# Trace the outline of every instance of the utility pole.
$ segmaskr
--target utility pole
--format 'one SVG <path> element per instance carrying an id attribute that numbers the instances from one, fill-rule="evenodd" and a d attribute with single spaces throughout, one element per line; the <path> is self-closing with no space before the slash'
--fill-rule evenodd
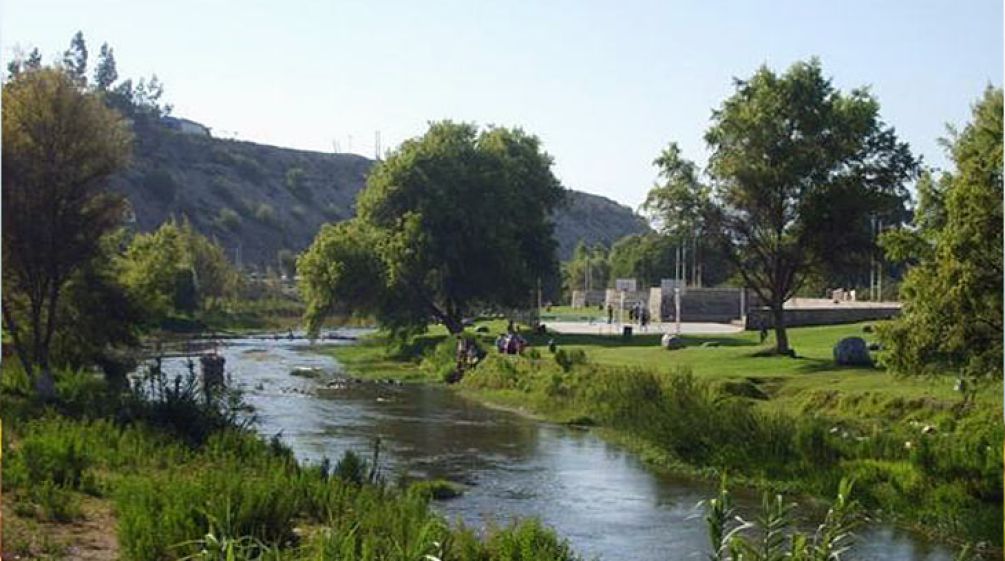
<path id="1" fill-rule="evenodd" d="M 379 129 L 375 133 L 375 160 L 380 162 L 381 158 L 381 134 Z"/>
<path id="2" fill-rule="evenodd" d="M 882 301 L 883 297 L 882 289 L 883 263 L 882 255 L 880 255 L 877 261 L 877 302 Z M 882 231 L 882 220 L 877 220 L 877 240 Z"/>

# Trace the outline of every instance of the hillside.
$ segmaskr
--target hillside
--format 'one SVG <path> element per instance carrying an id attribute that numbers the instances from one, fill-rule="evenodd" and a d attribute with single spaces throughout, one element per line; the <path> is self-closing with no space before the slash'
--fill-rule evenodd
<path id="1" fill-rule="evenodd" d="M 163 128 L 137 125 L 135 153 L 130 168 L 114 180 L 113 187 L 127 196 L 134 210 L 136 227 L 147 232 L 172 216 L 186 216 L 201 231 L 216 238 L 233 259 L 239 254 L 243 265 L 273 266 L 281 249 L 299 252 L 310 244 L 322 223 L 350 218 L 354 213 L 354 202 L 374 161 L 358 155 L 312 152 L 180 133 Z M 648 226 L 630 209 L 603 197 L 572 191 L 566 203 L 554 216 L 560 258 L 567 259 L 578 241 L 610 243 L 623 236 L 645 230 Z"/>

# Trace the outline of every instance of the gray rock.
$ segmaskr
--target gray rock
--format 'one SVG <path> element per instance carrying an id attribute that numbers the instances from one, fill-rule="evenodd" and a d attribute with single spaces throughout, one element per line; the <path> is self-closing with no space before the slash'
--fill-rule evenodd
<path id="1" fill-rule="evenodd" d="M 833 349 L 834 360 L 838 365 L 853 366 L 872 366 L 873 364 L 865 341 L 859 337 L 847 337 L 838 342 Z"/>
<path id="2" fill-rule="evenodd" d="M 661 341 L 661 346 L 667 350 L 671 350 L 678 349 L 684 347 L 683 340 L 678 336 L 671 333 L 667 333 L 662 336 Z"/>

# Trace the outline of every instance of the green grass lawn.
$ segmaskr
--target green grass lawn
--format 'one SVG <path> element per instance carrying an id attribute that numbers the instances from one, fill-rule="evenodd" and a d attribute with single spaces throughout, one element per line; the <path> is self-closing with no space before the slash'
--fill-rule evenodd
<path id="1" fill-rule="evenodd" d="M 592 335 L 550 333 L 546 335 L 524 334 L 531 344 L 547 357 L 547 341 L 554 339 L 560 348 L 584 351 L 592 363 L 666 372 L 688 369 L 697 377 L 715 383 L 737 383 L 752 384 L 769 399 L 760 401 L 761 408 L 850 418 L 860 422 L 914 421 L 934 424 L 949 413 L 962 397 L 953 390 L 955 378 L 950 375 L 934 377 L 894 376 L 882 368 L 840 367 L 833 362 L 833 346 L 844 337 L 859 336 L 870 342 L 876 341 L 875 333 L 866 333 L 864 328 L 869 322 L 843 325 L 790 328 L 789 341 L 798 354 L 796 359 L 764 353 L 773 344 L 773 335 L 761 346 L 758 332 L 748 331 L 730 335 L 684 336 L 685 348 L 669 351 L 660 346 L 660 334 L 635 335 L 630 339 Z M 368 377 L 394 378 L 406 380 L 426 380 L 429 376 L 416 368 L 418 363 L 387 358 L 383 346 L 370 343 L 328 349 L 350 372 Z M 990 383 L 978 392 L 977 405 L 980 410 L 1002 412 L 1002 383 Z M 481 339 L 489 348 L 497 335 L 506 331 L 506 320 L 478 321 L 471 330 L 482 328 Z M 424 338 L 434 342 L 447 337 L 443 326 L 432 326 Z"/>
<path id="2" fill-rule="evenodd" d="M 875 333 L 864 333 L 865 323 L 843 325 L 793 328 L 789 331 L 790 344 L 797 352 L 797 359 L 763 353 L 773 345 L 773 335 L 761 346 L 758 332 L 748 331 L 731 335 L 685 336 L 685 348 L 671 351 L 660 348 L 658 335 L 638 335 L 629 340 L 591 335 L 552 335 L 560 347 L 571 350 L 583 349 L 592 361 L 602 364 L 636 367 L 667 372 L 687 367 L 698 378 L 721 382 L 750 382 L 772 399 L 763 402 L 762 407 L 792 410 L 801 413 L 825 413 L 829 415 L 855 417 L 857 421 L 895 419 L 934 422 L 962 399 L 953 389 L 955 378 L 949 375 L 934 377 L 894 376 L 882 368 L 840 367 L 833 361 L 833 346 L 844 337 L 859 336 L 870 342 L 876 341 Z M 978 407 L 1002 411 L 1002 385 L 997 383 L 983 388 L 978 395 Z"/>

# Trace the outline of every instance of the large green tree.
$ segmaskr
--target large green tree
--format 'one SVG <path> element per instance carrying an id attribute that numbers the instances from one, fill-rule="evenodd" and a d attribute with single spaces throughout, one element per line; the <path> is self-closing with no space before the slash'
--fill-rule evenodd
<path id="1" fill-rule="evenodd" d="M 870 226 L 871 217 L 877 216 L 892 224 L 902 214 L 907 197 L 905 184 L 916 176 L 917 164 L 909 149 L 880 118 L 878 101 L 864 88 L 841 93 L 824 74 L 817 60 L 796 63 L 781 75 L 763 66 L 747 80 L 736 80 L 734 93 L 714 112 L 706 139 L 712 151 L 708 171 L 714 187 L 714 205 L 709 217 L 722 247 L 732 258 L 745 283 L 771 308 L 778 353 L 789 353 L 783 303 L 796 294 L 809 275 L 825 271 L 865 265 L 874 246 Z"/>
<path id="2" fill-rule="evenodd" d="M 61 323 L 60 310 L 61 298 L 68 281 L 100 252 L 103 237 L 119 225 L 124 211 L 124 199 L 107 191 L 108 178 L 127 163 L 132 135 L 118 113 L 107 108 L 97 95 L 84 91 L 76 77 L 61 69 L 43 68 L 21 72 L 3 86 L 2 150 L 3 258 L 3 321 L 20 360 L 42 394 L 53 393 L 50 354 L 53 337 Z"/>
<path id="3" fill-rule="evenodd" d="M 173 314 L 189 314 L 210 306 L 236 294 L 239 276 L 220 246 L 195 230 L 188 221 L 171 219 L 152 232 L 136 235 L 129 245 L 121 262 L 122 280 L 136 300 L 142 302 L 153 321 L 162 320 Z"/>
<path id="4" fill-rule="evenodd" d="M 971 377 L 1000 379 L 1002 374 L 1003 290 L 1003 94 L 1001 88 L 988 88 L 981 100 L 974 106 L 972 120 L 961 132 L 955 133 L 946 146 L 956 169 L 935 177 L 928 175 L 919 184 L 919 203 L 912 228 L 888 232 L 881 241 L 891 258 L 912 263 L 901 287 L 904 312 L 897 320 L 881 328 L 880 334 L 888 350 L 883 359 L 894 371 L 911 374 L 958 370 Z"/>
<path id="5" fill-rule="evenodd" d="M 474 125 L 449 122 L 432 123 L 424 136 L 406 141 L 374 169 L 357 201 L 357 218 L 349 224 L 324 228 L 297 264 L 309 310 L 307 320 L 315 330 L 327 314 L 339 308 L 375 315 L 386 327 L 400 331 L 423 329 L 430 319 L 443 323 L 452 334 L 463 330 L 462 318 L 480 310 L 529 307 L 539 279 L 558 274 L 550 214 L 565 193 L 551 171 L 552 159 L 541 150 L 539 139 L 518 129 L 490 128 L 479 131 Z"/>

